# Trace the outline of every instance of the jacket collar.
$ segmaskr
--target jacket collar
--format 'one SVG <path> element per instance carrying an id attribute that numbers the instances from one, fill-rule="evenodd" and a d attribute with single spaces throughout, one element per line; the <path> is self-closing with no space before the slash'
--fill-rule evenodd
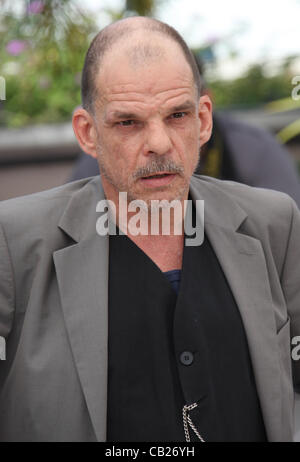
<path id="1" fill-rule="evenodd" d="M 58 226 L 76 242 L 80 242 L 82 240 L 86 240 L 95 236 L 96 230 L 96 223 L 97 217 L 96 208 L 98 201 L 105 199 L 105 196 L 101 181 L 100 176 L 95 176 L 90 179 L 83 187 L 79 189 L 73 194 L 66 207 L 60 219 Z"/>
<path id="2" fill-rule="evenodd" d="M 193 175 L 190 182 L 190 192 L 193 200 L 200 199 L 204 200 L 205 208 L 205 223 L 215 225 L 224 228 L 230 229 L 234 231 L 238 229 L 248 216 L 246 212 L 240 207 L 238 203 L 227 194 L 222 187 L 222 182 L 217 183 L 216 180 L 209 177 L 197 175 Z"/>

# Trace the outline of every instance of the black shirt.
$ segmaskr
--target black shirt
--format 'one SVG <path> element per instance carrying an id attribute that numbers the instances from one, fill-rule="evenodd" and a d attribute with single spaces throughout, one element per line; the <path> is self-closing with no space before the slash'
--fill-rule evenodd
<path id="1" fill-rule="evenodd" d="M 149 257 L 126 236 L 110 236 L 109 277 L 109 323 L 107 441 L 119 441 L 178 442 L 185 441 L 182 419 L 182 409 L 185 404 L 198 403 L 190 415 L 199 432 L 206 441 L 266 441 L 266 436 L 252 370 L 246 337 L 238 309 L 224 275 L 206 236 L 201 247 L 184 247 L 183 264 L 178 298 L 167 278 Z M 191 430 L 191 441 L 198 440 Z M 184 358 L 183 352 L 189 353 Z"/>

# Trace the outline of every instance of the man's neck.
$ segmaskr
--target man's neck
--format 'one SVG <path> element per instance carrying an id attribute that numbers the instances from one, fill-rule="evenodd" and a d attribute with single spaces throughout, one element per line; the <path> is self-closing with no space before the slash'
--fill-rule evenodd
<path id="1" fill-rule="evenodd" d="M 138 210 L 134 212 L 128 210 L 129 202 L 125 201 L 126 197 L 114 194 L 110 194 L 111 191 L 107 191 L 106 198 L 114 203 L 115 209 L 112 219 L 125 234 L 160 268 L 163 272 L 181 268 L 184 243 L 184 202 L 188 196 L 188 191 L 185 197 L 177 201 L 176 213 L 171 209 L 162 211 L 161 209 L 153 212 L 150 207 L 146 210 Z M 140 231 L 138 234 L 132 229 L 132 223 L 134 223 L 136 229 Z M 139 220 L 133 220 L 139 214 Z"/>
<path id="2" fill-rule="evenodd" d="M 164 236 L 160 235 L 156 236 L 137 236 L 127 235 L 150 259 L 164 272 L 176 269 L 181 269 L 182 265 L 183 249 L 184 245 L 184 235 L 178 235 Z"/>

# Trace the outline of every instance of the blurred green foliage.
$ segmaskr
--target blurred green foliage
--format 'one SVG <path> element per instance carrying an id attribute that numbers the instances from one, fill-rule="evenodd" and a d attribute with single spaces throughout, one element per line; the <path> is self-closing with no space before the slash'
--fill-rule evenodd
<path id="1" fill-rule="evenodd" d="M 147 16 L 152 15 L 156 6 L 155 2 L 152 0 L 142 0 L 144 1 L 136 0 L 126 0 L 126 5 L 125 7 L 126 11 L 130 11 L 137 12 L 142 16 Z"/>
<path id="2" fill-rule="evenodd" d="M 213 94 L 213 98 L 216 106 L 222 108 L 229 107 L 250 108 L 254 106 L 258 106 L 281 98 L 290 97 L 292 89 L 291 80 L 293 75 L 289 70 L 289 66 L 284 62 L 280 68 L 274 76 L 266 76 L 265 65 L 259 64 L 251 66 L 243 76 L 233 80 L 211 80 L 208 84 Z"/>
<path id="3" fill-rule="evenodd" d="M 4 12 L 0 20 L 0 73 L 6 80 L 6 100 L 0 113 L 0 124 L 16 127 L 30 123 L 51 122 L 56 122 L 68 119 L 75 106 L 80 103 L 80 73 L 83 63 L 83 59 L 91 38 L 98 29 L 92 17 L 87 16 L 71 2 L 66 0 L 59 1 L 31 2 L 23 2 L 22 9 L 18 14 L 13 8 L 7 7 L 3 1 L 1 6 Z M 39 13 L 31 13 L 27 10 L 32 4 L 38 6 L 39 2 L 43 10 Z M 23 51 L 17 50 L 21 43 L 25 47 Z"/>

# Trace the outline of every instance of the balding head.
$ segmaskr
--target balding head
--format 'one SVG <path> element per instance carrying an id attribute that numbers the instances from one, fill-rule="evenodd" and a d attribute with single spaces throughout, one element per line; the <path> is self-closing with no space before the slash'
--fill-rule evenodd
<path id="1" fill-rule="evenodd" d="M 176 30 L 170 26 L 162 22 L 155 19 L 142 17 L 125 18 L 108 26 L 98 33 L 92 42 L 86 55 L 82 76 L 82 84 L 81 88 L 83 108 L 90 112 L 93 112 L 94 106 L 94 102 L 99 96 L 95 81 L 105 57 L 108 53 L 112 54 L 116 48 L 116 45 L 121 43 L 125 48 L 126 56 L 132 66 L 137 66 L 153 60 L 163 59 L 166 54 L 167 43 L 171 41 L 175 43 L 184 56 L 191 69 L 198 97 L 201 95 L 201 79 L 197 65 L 191 52 L 185 42 Z M 151 40 L 150 34 L 159 36 L 160 41 Z M 164 37 L 165 41 L 163 43 L 160 36 Z"/>

